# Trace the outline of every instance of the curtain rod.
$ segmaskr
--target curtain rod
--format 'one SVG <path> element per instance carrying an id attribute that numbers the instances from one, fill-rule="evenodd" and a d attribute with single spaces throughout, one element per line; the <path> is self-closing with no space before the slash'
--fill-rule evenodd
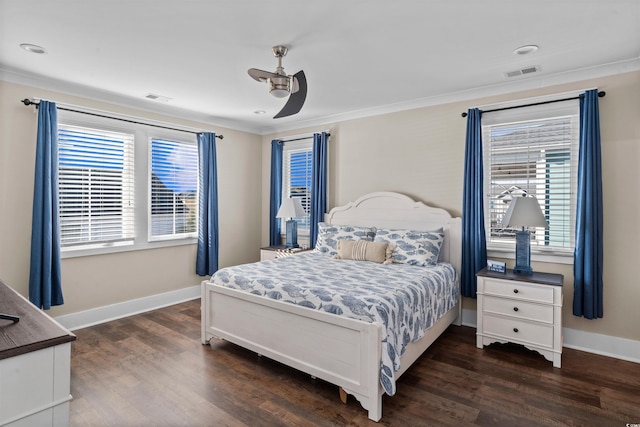
<path id="1" fill-rule="evenodd" d="M 283 143 L 286 142 L 300 141 L 301 140 L 312 139 L 313 137 L 313 135 L 309 136 L 290 139 L 286 140 L 278 139 L 277 140 Z M 330 136 L 332 134 L 329 132 L 324 132 L 328 135 L 326 136 Z"/>
<path id="2" fill-rule="evenodd" d="M 548 104 L 552 103 L 565 101 L 578 99 L 584 96 L 579 94 L 579 96 L 568 98 L 553 100 L 539 102 L 526 104 L 507 107 L 493 109 L 491 110 L 485 110 L 481 113 L 487 113 L 506 110 L 532 106 Z M 602 98 L 606 95 L 605 91 L 598 92 L 598 97 Z M 467 117 L 468 113 L 464 112 L 460 115 L 463 117 Z"/>
<path id="3" fill-rule="evenodd" d="M 141 122 L 133 120 L 116 117 L 84 111 L 80 110 L 57 106 L 56 108 L 61 110 L 79 113 L 93 116 L 98 117 L 111 119 L 136 124 L 150 126 L 170 130 L 194 134 L 199 135 L 205 132 L 199 131 L 194 131 L 183 129 L 176 128 L 154 124 Z M 26 106 L 33 105 L 38 108 L 40 102 L 33 101 L 27 98 L 20 101 Z M 217 133 L 215 138 L 224 139 L 224 135 L 217 135 Z"/>

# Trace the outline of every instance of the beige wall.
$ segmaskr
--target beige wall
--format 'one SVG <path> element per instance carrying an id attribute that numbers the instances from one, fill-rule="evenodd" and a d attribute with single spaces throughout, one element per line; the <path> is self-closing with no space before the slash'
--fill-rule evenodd
<path id="1" fill-rule="evenodd" d="M 28 290 L 35 142 L 37 115 L 32 107 L 26 107 L 20 103 L 19 99 L 35 97 L 185 126 L 214 131 L 226 137 L 217 143 L 219 196 L 219 262 L 221 267 L 258 260 L 259 256 L 260 234 L 260 188 L 255 185 L 261 178 L 261 166 L 260 137 L 256 135 L 136 110 L 0 81 L 0 278 L 26 297 Z M 195 274 L 196 245 L 171 247 L 62 259 L 62 275 L 65 304 L 51 309 L 48 314 L 57 316 L 198 285 L 202 279 Z"/>
<path id="2" fill-rule="evenodd" d="M 640 238 L 640 223 L 637 213 L 640 209 L 640 73 L 636 72 L 534 90 L 341 122 L 315 128 L 308 128 L 264 137 L 262 153 L 262 245 L 268 244 L 268 219 L 270 140 L 276 137 L 330 129 L 329 208 L 347 203 L 366 193 L 376 191 L 398 191 L 435 206 L 444 208 L 454 215 L 461 216 L 464 148 L 466 122 L 459 114 L 471 107 L 556 93 L 593 88 L 606 91 L 606 97 L 600 99 L 604 206 L 604 319 L 588 320 L 572 316 L 573 280 L 572 265 L 533 262 L 533 269 L 559 273 L 565 275 L 563 321 L 565 327 L 640 341 L 640 281 L 637 277 L 638 245 Z M 475 311 L 475 300 L 465 298 L 464 307 Z M 511 267 L 514 261 L 507 260 Z"/>

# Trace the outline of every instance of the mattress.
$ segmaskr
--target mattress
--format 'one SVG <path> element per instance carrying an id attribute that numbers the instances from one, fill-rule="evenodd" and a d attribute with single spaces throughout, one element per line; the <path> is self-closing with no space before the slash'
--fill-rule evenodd
<path id="1" fill-rule="evenodd" d="M 419 340 L 427 329 L 434 325 L 445 313 L 455 306 L 460 297 L 454 267 L 447 263 L 439 263 L 433 266 L 416 266 L 396 263 L 387 265 L 372 262 L 336 259 L 316 252 L 309 252 L 293 256 L 267 261 L 224 268 L 216 272 L 210 280 L 213 284 L 332 314 L 369 322 L 376 322 L 382 325 L 380 383 L 387 394 L 392 395 L 396 392 L 394 374 L 400 367 L 400 359 L 408 343 Z"/>

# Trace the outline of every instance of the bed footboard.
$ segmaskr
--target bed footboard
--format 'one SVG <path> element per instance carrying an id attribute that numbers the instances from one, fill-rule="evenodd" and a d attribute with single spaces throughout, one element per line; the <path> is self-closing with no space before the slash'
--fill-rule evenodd
<path id="1" fill-rule="evenodd" d="M 214 285 L 207 281 L 202 281 L 202 343 L 207 344 L 212 337 L 224 339 L 336 385 L 355 397 L 368 412 L 369 418 L 378 422 L 382 415 L 382 398 L 379 382 L 381 325 L 341 317 L 293 305 L 267 299 L 247 293 Z"/>

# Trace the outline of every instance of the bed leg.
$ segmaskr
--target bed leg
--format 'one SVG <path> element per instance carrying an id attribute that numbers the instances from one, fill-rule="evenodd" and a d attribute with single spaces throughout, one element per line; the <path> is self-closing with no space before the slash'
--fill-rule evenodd
<path id="1" fill-rule="evenodd" d="M 369 403 L 371 403 L 374 407 L 373 408 L 369 408 L 368 412 L 368 416 L 372 421 L 379 422 L 382 416 L 382 394 L 378 394 L 378 398 Z"/>
<path id="2" fill-rule="evenodd" d="M 343 404 L 346 404 L 347 402 L 347 396 L 348 396 L 345 390 L 341 387 L 339 387 L 339 393 L 340 399 Z"/>

